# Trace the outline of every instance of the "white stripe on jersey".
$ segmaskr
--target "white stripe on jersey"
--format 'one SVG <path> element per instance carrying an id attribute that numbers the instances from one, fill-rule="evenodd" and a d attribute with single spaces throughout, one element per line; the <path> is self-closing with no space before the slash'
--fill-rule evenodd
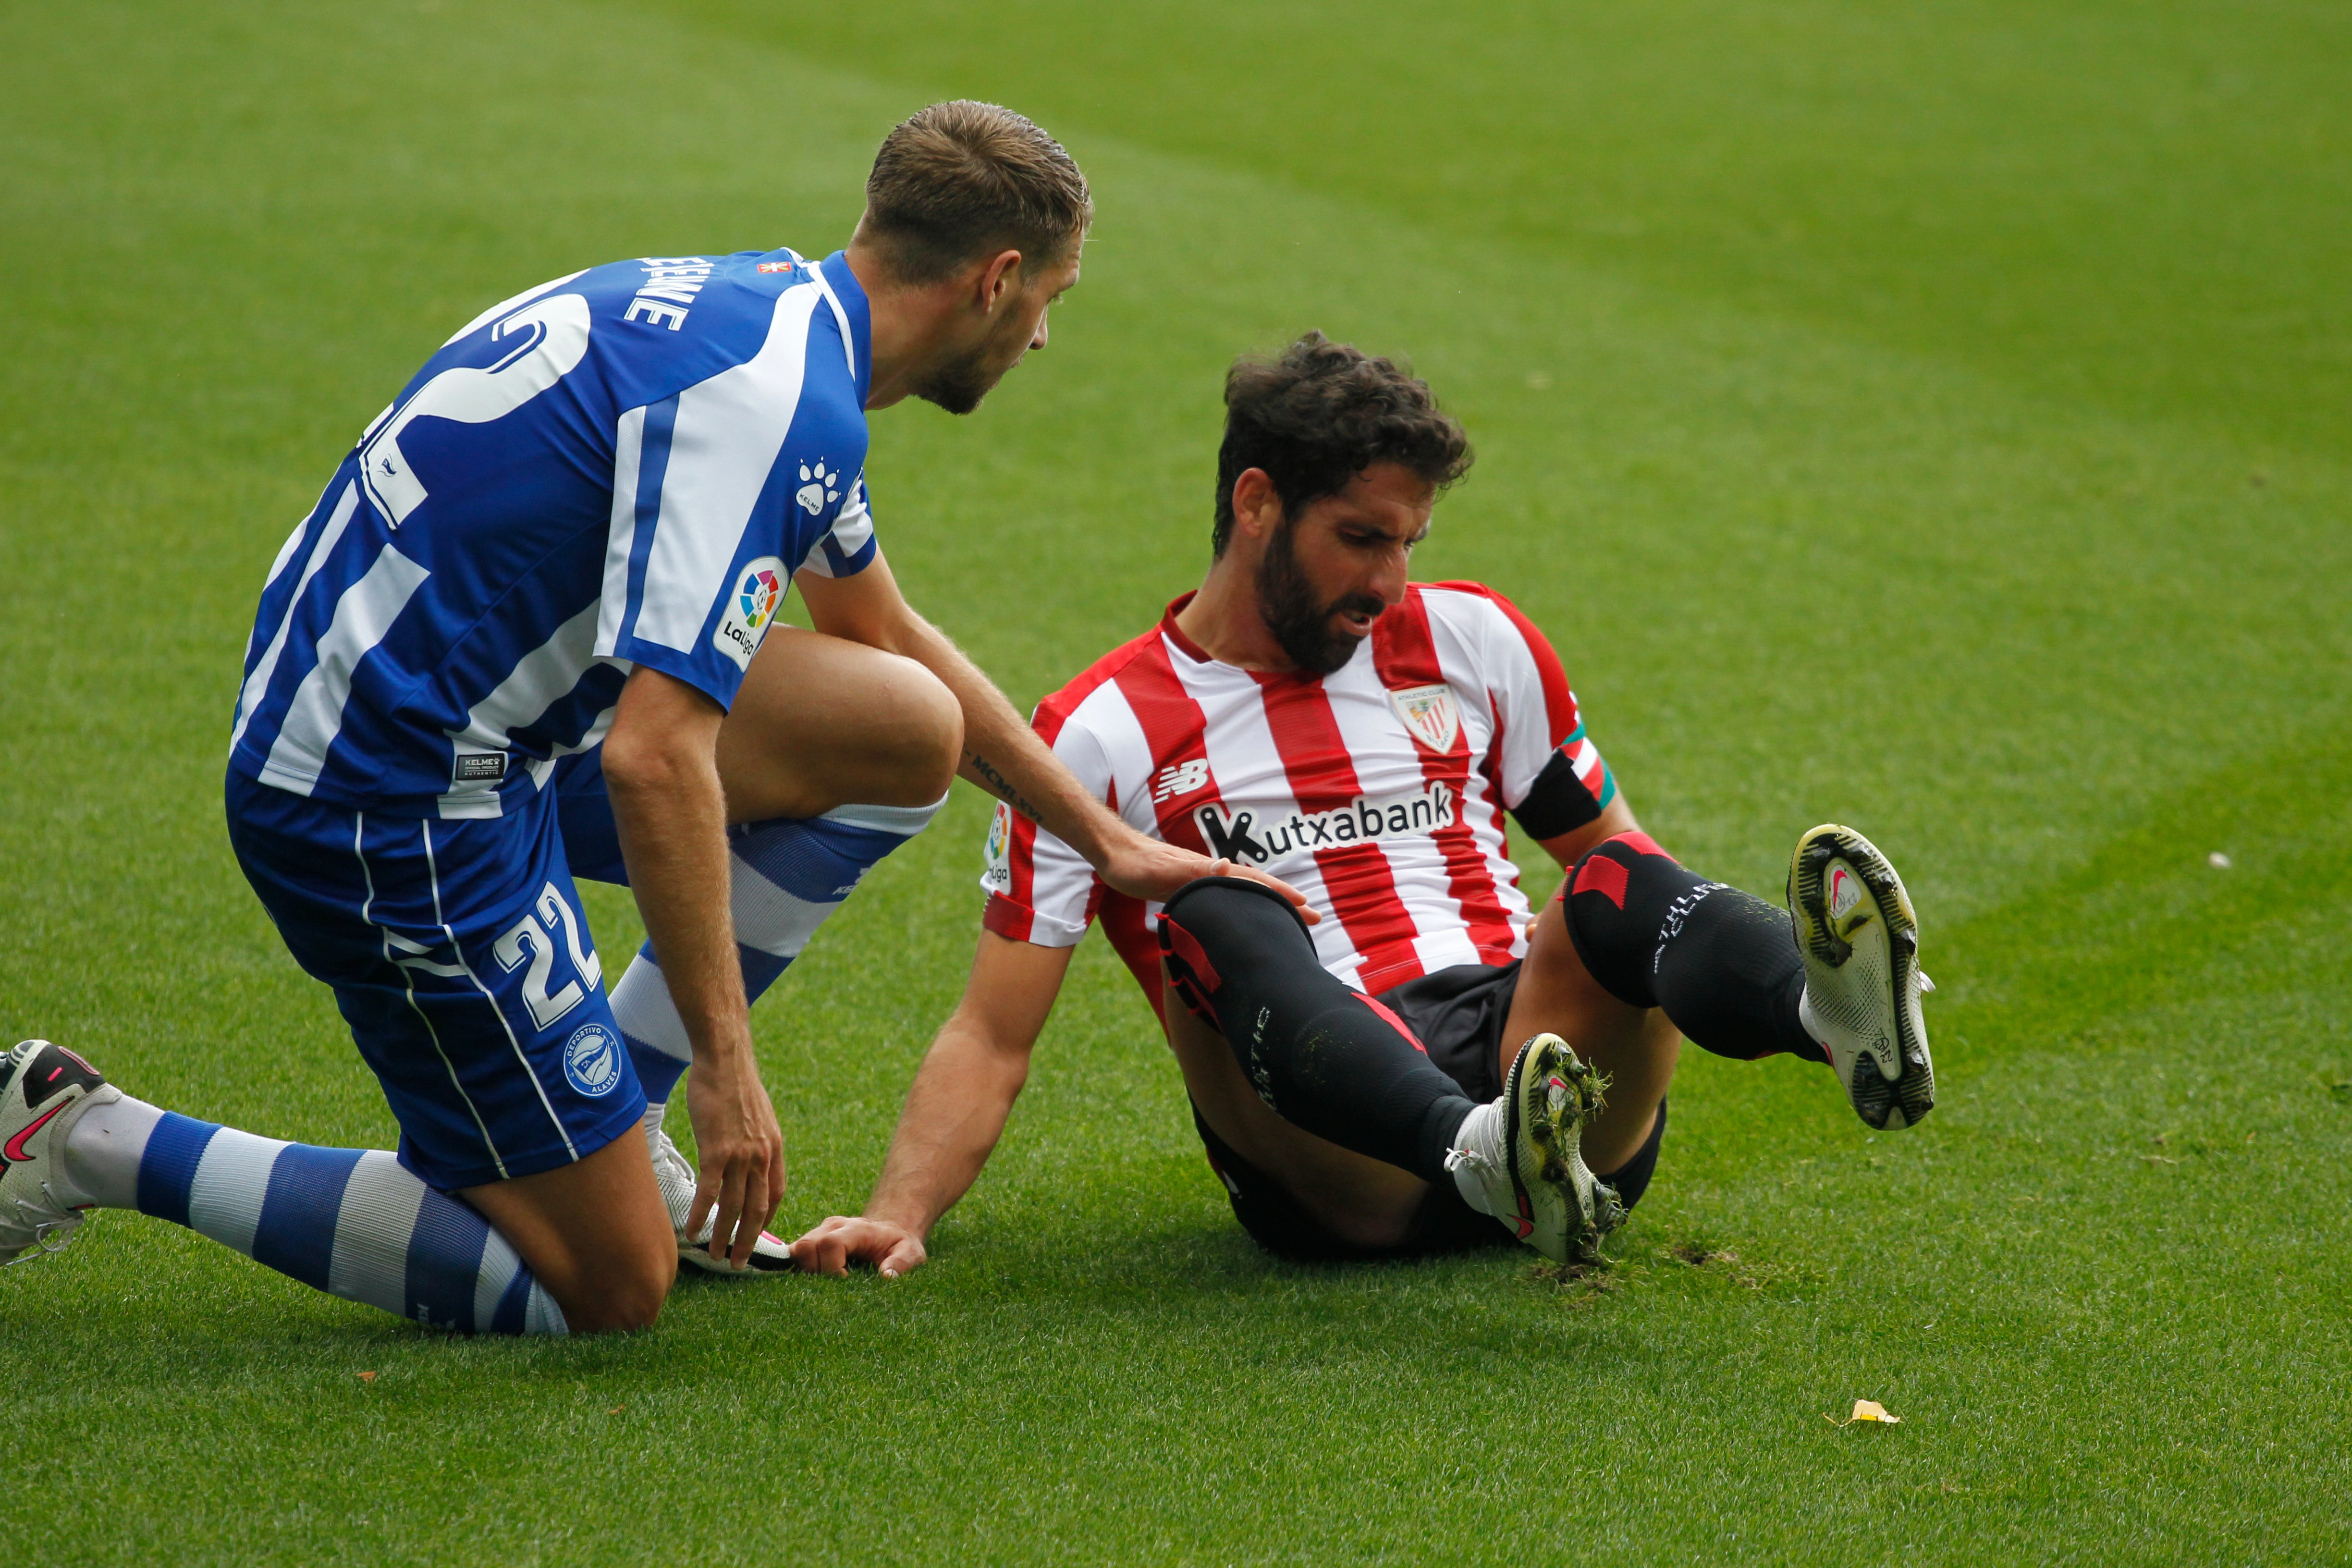
<path id="1" fill-rule="evenodd" d="M 259 778 L 262 782 L 308 797 L 340 730 L 356 667 L 383 638 L 429 573 L 387 543 L 364 575 L 341 595 L 330 628 L 316 643 L 317 662 L 298 686 Z"/>
<path id="2" fill-rule="evenodd" d="M 504 680 L 470 710 L 466 729 L 448 732 L 457 755 L 506 752 L 510 731 L 539 718 L 553 702 L 573 691 L 590 664 L 603 605 L 593 604 L 559 627 L 550 639 L 519 661 Z M 488 780 L 457 782 L 441 797 L 439 814 L 444 818 L 485 818 L 501 816 L 500 777 Z"/>
<path id="3" fill-rule="evenodd" d="M 812 286 L 787 289 L 779 298 L 768 336 L 757 355 L 679 393 L 656 531 L 645 574 L 644 596 L 633 631 L 642 639 L 685 652 L 696 648 L 713 604 L 733 585 L 727 578 L 744 529 L 782 448 L 800 401 L 812 313 L 824 294 Z"/>
<path id="4" fill-rule="evenodd" d="M 614 477 L 598 623 L 593 652 L 599 657 L 611 656 L 618 647 L 628 608 L 628 580 L 635 534 L 646 408 L 638 407 L 624 411 L 616 420 Z"/>
<path id="5" fill-rule="evenodd" d="M 289 596 L 287 608 L 268 647 L 242 689 L 230 742 L 232 752 L 241 739 L 276 670 L 285 647 L 290 626 L 305 590 L 334 550 L 357 509 L 360 489 L 354 480 L 348 483 L 310 556 L 302 574 Z M 273 582 L 294 542 L 289 540 L 288 547 L 281 549 L 279 564 L 272 570 Z M 307 518 L 294 535 L 298 541 Z"/>
<path id="6" fill-rule="evenodd" d="M 1366 798 L 1408 795 L 1423 788 L 1423 770 L 1412 739 L 1398 717 L 1376 675 L 1369 647 L 1354 660 L 1324 682 L 1333 715 Z M 1482 963 L 1460 900 L 1454 896 L 1442 852 L 1432 836 L 1413 834 L 1377 840 L 1401 902 L 1413 918 L 1413 946 L 1425 973 L 1455 964 Z M 1471 793 L 1481 785 L 1474 772 L 1469 789 L 1454 805 L 1456 821 L 1473 816 Z M 1475 672 L 1444 668 L 1449 683 L 1459 690 L 1475 685 Z M 1524 923 L 1525 905 L 1520 903 L 1514 924 Z M 1479 843 L 1491 858 L 1499 847 Z M 1367 701 L 1344 700 L 1350 693 L 1367 697 Z"/>
<path id="7" fill-rule="evenodd" d="M 874 536 L 874 525 L 866 502 L 862 475 L 854 484 L 849 497 L 843 502 L 827 539 L 809 552 L 800 570 L 821 577 L 831 578 L 835 574 L 824 545 L 828 542 L 847 557 L 855 558 Z"/>

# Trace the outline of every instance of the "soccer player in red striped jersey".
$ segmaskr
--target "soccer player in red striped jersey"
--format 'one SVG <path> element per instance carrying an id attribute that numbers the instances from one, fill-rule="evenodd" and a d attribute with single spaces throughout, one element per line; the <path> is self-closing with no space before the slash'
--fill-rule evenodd
<path id="1" fill-rule="evenodd" d="M 1886 1131 L 1914 1125 L 1933 1105 L 1914 915 L 1898 877 L 1860 834 L 1832 825 L 1805 835 L 1792 861 L 1789 912 L 1686 870 L 1643 832 L 1590 736 L 1554 648 L 1509 599 L 1476 583 L 1411 583 L 1407 564 L 1441 491 L 1469 467 L 1468 441 L 1422 384 L 1389 362 L 1310 334 L 1274 361 L 1243 360 L 1228 376 L 1213 559 L 1202 586 L 1040 706 L 1034 727 L 1075 775 L 1136 828 L 1188 849 L 1277 876 L 1307 895 L 1312 926 L 1275 892 L 1229 877 L 1194 881 L 1155 906 L 1107 888 L 1081 857 L 1029 819 L 1001 807 L 988 840 L 985 927 L 964 999 L 925 1058 L 865 1216 L 830 1218 L 793 1246 L 802 1266 L 830 1272 L 866 1260 L 894 1275 L 922 1262 L 929 1228 L 970 1186 L 1000 1134 L 1077 942 L 1097 919 L 1144 990 L 1184 1074 L 1201 1138 L 1241 1224 L 1274 1252 L 1308 1258 L 1395 1256 L 1517 1238 L 1556 1259 L 1589 1255 L 1649 1183 L 1665 1125 L 1665 1093 L 1681 1040 L 1748 1060 L 1784 1052 L 1832 1067 L 1865 1124 Z M 1559 897 L 1534 911 L 1506 854 L 1506 814 L 1569 872 Z"/>

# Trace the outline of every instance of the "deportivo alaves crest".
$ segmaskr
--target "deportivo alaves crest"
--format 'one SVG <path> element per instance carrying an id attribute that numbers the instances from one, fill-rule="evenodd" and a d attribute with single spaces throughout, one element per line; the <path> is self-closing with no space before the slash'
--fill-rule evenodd
<path id="1" fill-rule="evenodd" d="M 1310 814 L 1294 810 L 1276 821 L 1261 824 L 1251 810 L 1230 811 L 1219 805 L 1203 805 L 1193 813 L 1213 857 L 1263 865 L 1286 854 L 1343 847 L 1349 844 L 1435 832 L 1455 823 L 1457 796 L 1446 784 L 1431 783 L 1421 791 L 1373 798 L 1360 795 L 1349 804 Z"/>

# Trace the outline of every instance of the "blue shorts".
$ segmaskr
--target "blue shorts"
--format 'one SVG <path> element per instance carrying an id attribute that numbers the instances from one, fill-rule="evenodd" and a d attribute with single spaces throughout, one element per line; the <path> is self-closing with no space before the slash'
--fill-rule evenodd
<path id="1" fill-rule="evenodd" d="M 619 847 L 596 770 L 573 773 L 580 786 L 571 814 L 559 814 L 563 771 L 516 814 L 492 819 L 441 820 L 354 812 L 257 783 L 231 769 L 226 787 L 229 834 L 238 862 L 301 968 L 331 987 L 362 1055 L 378 1077 L 402 1131 L 398 1159 L 429 1185 L 447 1191 L 535 1173 L 581 1160 L 637 1125 L 646 1103 L 613 1016 L 574 881 L 570 835 L 580 837 L 580 875 L 620 880 Z"/>

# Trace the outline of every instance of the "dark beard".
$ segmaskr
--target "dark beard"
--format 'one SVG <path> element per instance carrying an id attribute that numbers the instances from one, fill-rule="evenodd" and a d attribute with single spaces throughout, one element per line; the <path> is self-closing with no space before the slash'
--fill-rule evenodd
<path id="1" fill-rule="evenodd" d="M 1255 585 L 1264 623 L 1291 661 L 1302 670 L 1320 678 L 1344 667 L 1354 657 L 1361 638 L 1332 628 L 1333 616 L 1351 609 L 1378 616 L 1387 606 L 1374 595 L 1353 592 L 1328 604 L 1318 604 L 1297 563 L 1292 546 L 1291 525 L 1286 521 L 1278 527 L 1256 569 Z"/>

